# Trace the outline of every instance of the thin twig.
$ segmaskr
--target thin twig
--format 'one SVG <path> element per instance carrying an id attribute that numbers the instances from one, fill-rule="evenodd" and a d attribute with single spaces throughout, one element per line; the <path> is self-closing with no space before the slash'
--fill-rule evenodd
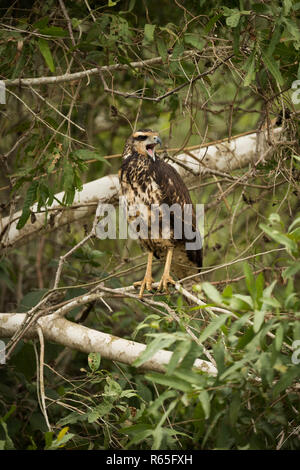
<path id="1" fill-rule="evenodd" d="M 38 388 L 40 391 L 41 410 L 43 414 L 49 431 L 52 431 L 51 425 L 50 425 L 47 413 L 46 405 L 45 400 L 44 377 L 44 338 L 43 334 L 42 329 L 39 325 L 37 329 L 40 345 L 40 354 L 38 372 Z"/>
<path id="2" fill-rule="evenodd" d="M 64 4 L 63 0 L 59 0 L 59 4 L 60 4 L 62 10 L 67 22 L 67 25 L 69 32 L 71 40 L 73 46 L 77 45 L 76 44 L 74 37 L 72 28 L 72 24 L 66 8 Z"/>

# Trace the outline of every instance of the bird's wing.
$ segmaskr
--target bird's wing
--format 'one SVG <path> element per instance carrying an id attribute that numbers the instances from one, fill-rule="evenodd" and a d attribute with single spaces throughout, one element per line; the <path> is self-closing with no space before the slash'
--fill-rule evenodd
<path id="1" fill-rule="evenodd" d="M 170 165 L 162 160 L 160 162 L 156 167 L 156 180 L 161 192 L 161 203 L 167 204 L 169 208 L 174 204 L 178 204 L 182 210 L 181 214 L 186 215 L 181 219 L 182 225 L 182 239 L 185 243 L 189 243 L 190 248 L 185 248 L 189 259 L 199 267 L 202 267 L 202 240 L 197 225 L 196 215 L 189 192 L 181 177 L 175 169 Z M 176 211 L 173 217 L 173 223 L 175 226 L 176 220 Z M 186 213 L 182 212 L 186 206 Z"/>

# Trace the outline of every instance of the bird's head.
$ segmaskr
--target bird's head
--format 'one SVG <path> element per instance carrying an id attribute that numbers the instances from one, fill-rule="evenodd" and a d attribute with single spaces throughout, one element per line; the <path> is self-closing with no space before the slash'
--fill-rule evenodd
<path id="1" fill-rule="evenodd" d="M 144 129 L 142 130 L 135 131 L 132 135 L 128 140 L 124 150 L 123 156 L 126 158 L 128 155 L 128 151 L 130 148 L 131 153 L 136 152 L 141 155 L 150 156 L 155 161 L 155 146 L 158 144 L 162 144 L 161 140 L 158 135 L 158 133 L 153 131 L 149 129 Z"/>

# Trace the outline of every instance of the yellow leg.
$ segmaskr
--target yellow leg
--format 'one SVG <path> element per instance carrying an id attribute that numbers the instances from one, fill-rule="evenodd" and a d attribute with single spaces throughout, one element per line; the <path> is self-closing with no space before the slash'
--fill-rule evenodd
<path id="1" fill-rule="evenodd" d="M 172 260 L 173 252 L 173 247 L 169 248 L 168 249 L 164 270 L 163 274 L 158 287 L 158 291 L 162 291 L 163 290 L 168 293 L 168 284 L 175 284 L 175 282 L 170 275 L 170 269 Z"/>
<path id="2" fill-rule="evenodd" d="M 134 284 L 135 288 L 137 286 L 141 286 L 140 288 L 139 297 L 142 299 L 145 288 L 150 291 L 152 288 L 152 284 L 154 281 L 152 277 L 152 266 L 153 254 L 154 253 L 150 252 L 148 254 L 148 258 L 146 270 L 144 278 L 142 281 L 135 282 Z"/>

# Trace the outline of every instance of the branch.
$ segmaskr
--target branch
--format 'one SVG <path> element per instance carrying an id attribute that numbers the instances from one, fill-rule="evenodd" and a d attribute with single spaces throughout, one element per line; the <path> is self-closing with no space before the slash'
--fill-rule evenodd
<path id="1" fill-rule="evenodd" d="M 51 213 L 48 221 L 45 225 L 45 212 L 36 213 L 36 219 L 34 223 L 28 222 L 20 231 L 16 227 L 22 211 L 18 211 L 11 217 L 7 217 L 0 220 L 0 247 L 5 248 L 22 245 L 27 242 L 34 236 L 47 232 L 47 233 L 86 217 L 94 213 L 97 205 L 99 201 L 107 202 L 111 202 L 117 197 L 119 189 L 119 181 L 117 175 L 109 175 L 99 179 L 85 184 L 82 191 L 76 193 L 73 204 L 76 207 L 64 207 L 55 200 L 51 206 L 46 209 Z M 55 195 L 55 198 L 59 201 L 63 201 L 64 191 Z M 37 205 L 32 206 L 32 212 L 37 211 Z"/>
<path id="2" fill-rule="evenodd" d="M 54 314 L 40 318 L 37 326 L 32 327 L 26 332 L 25 337 L 30 339 L 38 337 L 38 333 L 37 328 L 41 328 L 42 333 L 45 339 L 85 353 L 98 352 L 104 358 L 130 365 L 135 361 L 146 348 L 146 345 L 137 342 L 124 339 L 76 324 Z M 0 338 L 8 338 L 14 335 L 16 331 L 20 328 L 25 319 L 26 314 L 20 314 L 16 313 L 10 314 L 0 313 Z M 142 369 L 163 372 L 165 371 L 165 367 L 169 362 L 173 353 L 165 350 L 161 350 L 154 354 L 152 358 L 141 366 Z M 210 362 L 200 359 L 195 359 L 194 367 L 211 375 L 217 375 L 217 370 Z"/>
<path id="3" fill-rule="evenodd" d="M 33 78 L 8 79 L 4 81 L 5 86 L 9 87 L 18 86 L 32 86 L 43 85 L 47 84 L 51 85 L 64 82 L 68 82 L 81 79 L 93 75 L 99 74 L 99 72 L 110 72 L 124 70 L 129 70 L 133 68 L 141 69 L 142 68 L 146 68 L 154 65 L 163 63 L 162 57 L 155 57 L 150 59 L 133 62 L 129 64 L 118 64 L 95 67 L 95 68 L 73 73 L 67 73 L 62 75 L 56 76 L 49 76 Z M 194 51 L 187 51 L 183 56 L 183 58 L 193 57 L 198 53 Z M 172 60 L 172 56 L 170 56 L 169 60 Z"/>
<path id="4" fill-rule="evenodd" d="M 273 155 L 274 147 L 268 140 L 268 132 L 266 130 L 249 133 L 229 139 L 224 139 L 210 144 L 202 145 L 195 149 L 178 155 L 170 162 L 182 176 L 186 183 L 190 183 L 204 176 L 215 174 L 223 175 L 250 165 L 255 168 L 258 163 L 262 163 Z M 119 181 L 117 175 L 109 175 L 85 184 L 82 191 L 75 194 L 73 206 L 80 204 L 80 208 L 72 207 L 62 211 L 62 207 L 56 200 L 48 209 L 51 213 L 51 221 L 45 225 L 45 213 L 35 213 L 36 219 L 34 223 L 29 222 L 20 230 L 15 229 L 22 212 L 16 212 L 12 218 L 7 217 L 0 220 L 0 248 L 8 248 L 22 245 L 41 232 L 49 232 L 68 224 L 86 217 L 95 212 L 95 206 L 100 201 L 104 203 L 111 202 L 117 199 L 119 194 Z M 272 129 L 274 142 L 277 143 L 283 128 Z M 233 179 L 234 184 L 243 183 L 243 176 Z M 58 200 L 62 200 L 64 192 L 55 195 Z M 36 212 L 36 204 L 32 208 L 32 212 Z"/>

